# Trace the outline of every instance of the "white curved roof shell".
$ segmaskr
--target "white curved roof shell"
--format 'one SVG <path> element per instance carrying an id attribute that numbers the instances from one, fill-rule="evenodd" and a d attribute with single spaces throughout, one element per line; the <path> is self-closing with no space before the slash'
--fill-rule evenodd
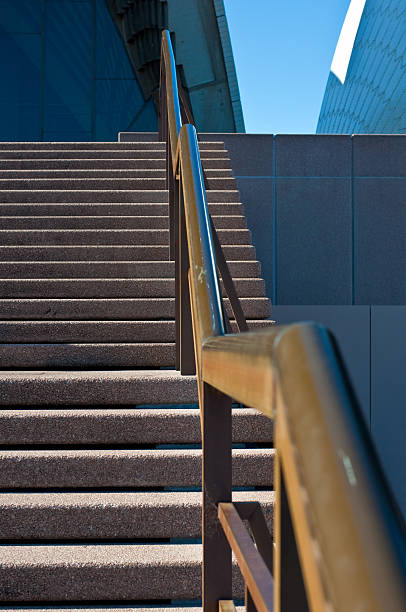
<path id="1" fill-rule="evenodd" d="M 366 2 L 366 0 L 351 0 L 336 48 L 331 67 L 331 70 L 343 85 L 345 81 L 355 41 L 359 26 Z"/>

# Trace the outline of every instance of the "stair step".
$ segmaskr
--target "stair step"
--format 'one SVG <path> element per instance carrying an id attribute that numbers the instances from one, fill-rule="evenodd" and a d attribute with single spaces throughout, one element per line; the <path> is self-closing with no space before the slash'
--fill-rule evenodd
<path id="1" fill-rule="evenodd" d="M 168 216 L 168 206 L 167 202 L 155 203 L 75 203 L 68 204 L 64 203 L 21 203 L 0 204 L 0 216 L 8 217 L 23 216 L 29 217 L 34 216 L 38 216 L 42 217 L 49 216 L 110 216 L 114 217 L 121 216 Z M 221 216 L 225 217 L 229 215 L 243 215 L 242 203 L 226 203 L 209 203 L 209 212 L 213 215 Z"/>
<path id="2" fill-rule="evenodd" d="M 140 160 L 134 159 L 117 158 L 114 152 L 114 157 L 97 159 L 91 159 L 47 158 L 43 159 L 39 158 L 27 159 L 1 159 L 0 153 L 0 170 L 63 170 L 67 169 L 76 170 L 100 170 L 104 169 L 111 170 L 115 169 L 143 171 L 145 169 L 153 169 L 166 170 L 166 161 L 163 155 L 159 152 L 160 157 L 155 159 L 151 157 Z M 202 159 L 202 166 L 207 172 L 212 169 L 231 170 L 231 165 L 229 159 L 223 157 L 215 158 Z"/>
<path id="3" fill-rule="evenodd" d="M 174 319 L 175 303 L 174 298 L 157 298 L 153 300 L 146 298 L 107 298 L 77 299 L 71 298 L 49 299 L 45 298 L 39 299 L 7 299 L 0 299 L 0 311 L 3 319 L 36 320 L 142 320 Z M 241 298 L 240 303 L 247 319 L 266 318 L 270 317 L 270 307 L 268 298 Z M 231 315 L 228 299 L 224 300 L 228 315 Z"/>
<path id="4" fill-rule="evenodd" d="M 0 295 L 4 298 L 20 298 L 24 297 L 35 298 L 41 298 L 45 296 L 49 298 L 115 298 L 138 297 L 142 298 L 155 297 L 175 297 L 175 279 L 162 279 L 142 278 L 122 279 L 106 278 L 104 279 L 0 279 Z M 243 297 L 265 297 L 265 282 L 259 278 L 247 279 L 236 279 L 235 284 L 237 295 Z M 223 288 L 222 293 L 226 295 Z"/>
<path id="5" fill-rule="evenodd" d="M 71 371 L 47 370 L 39 375 L 38 371 L 0 370 L 0 405 L 6 406 L 41 405 L 59 406 L 64 405 L 96 406 L 117 405 L 172 404 L 189 404 L 197 402 L 197 391 L 195 376 L 182 376 L 176 370 L 131 370 L 116 370 L 90 371 L 82 370 Z"/>
<path id="6" fill-rule="evenodd" d="M 171 342 L 175 342 L 175 321 L 153 321 L 148 321 L 0 321 L 0 343 L 49 343 L 53 342 L 64 343 L 110 343 Z M 247 320 L 250 329 L 254 330 L 267 328 L 274 323 L 268 320 Z M 231 321 L 232 332 L 237 333 L 237 327 L 235 321 Z"/>
<path id="7" fill-rule="evenodd" d="M 174 599 L 181 600 L 199 599 L 201 595 L 201 570 L 202 546 L 197 544 L 140 544 L 68 545 L 26 545 L 1 547 L 2 555 L 0 566 L 0 584 L 5 585 L 0 593 L 2 600 L 6 602 L 43 601 L 74 601 L 121 600 L 124 605 L 126 600 Z M 242 597 L 243 587 L 237 567 L 234 564 L 233 576 L 236 586 L 235 591 L 236 597 Z"/>
<path id="8" fill-rule="evenodd" d="M 59 344 L 57 338 L 53 338 L 52 343 L 44 344 L 39 343 L 31 344 L 0 344 L 0 363 L 3 368 L 106 368 L 171 367 L 175 366 L 175 344 L 159 342 L 150 343 L 79 343 Z"/>
<path id="9" fill-rule="evenodd" d="M 201 492 L 74 492 L 54 493 L 0 493 L 0 539 L 17 540 L 36 540 L 47 539 L 70 540 L 172 538 L 201 538 Z M 274 494 L 270 491 L 244 491 L 233 493 L 233 501 L 260 501 L 270 529 L 272 528 L 272 517 L 274 501 Z"/>
<path id="10" fill-rule="evenodd" d="M 169 246 L 163 246 L 83 246 L 62 246 L 46 245 L 44 246 L 0 246 L 0 261 L 87 261 L 147 261 L 161 261 L 169 258 Z M 226 259 L 232 261 L 241 260 L 248 261 L 257 259 L 254 247 L 250 245 L 225 245 L 223 251 Z"/>
<path id="11" fill-rule="evenodd" d="M 101 203 L 105 202 L 112 203 L 116 202 L 121 203 L 138 203 L 136 202 L 147 203 L 162 202 L 167 203 L 168 197 L 168 192 L 164 189 L 115 189 L 111 190 L 107 189 L 70 189 L 65 188 L 55 189 L 34 189 L 30 190 L 20 189 L 13 189 L 5 187 L 0 192 L 0 203 L 20 202 L 25 203 L 58 203 Z M 219 203 L 224 202 L 239 203 L 239 192 L 236 190 L 213 190 L 207 190 L 207 198 L 208 202 Z"/>
<path id="12" fill-rule="evenodd" d="M 166 159 L 165 148 L 141 149 L 135 149 L 121 148 L 113 152 L 105 147 L 102 149 L 72 149 L 72 148 L 60 150 L 20 149 L 9 149 L 0 151 L 0 160 L 9 160 L 16 159 L 21 160 L 62 159 L 110 159 L 114 156 L 114 159 Z M 229 159 L 227 150 L 210 148 L 201 150 L 201 157 L 202 161 L 209 159 Z"/>
<path id="13" fill-rule="evenodd" d="M 165 229 L 85 229 L 63 229 L 59 230 L 43 229 L 39 230 L 33 229 L 20 230 L 0 229 L 0 245 L 31 245 L 35 246 L 56 244 L 69 246 L 80 245 L 90 245 L 94 244 L 105 245 L 113 244 L 118 245 L 164 245 L 169 245 L 169 230 Z M 217 231 L 220 243 L 230 245 L 249 245 L 251 240 L 251 232 L 247 229 L 221 229 Z"/>
<path id="14" fill-rule="evenodd" d="M 166 146 L 165 142 L 154 141 L 150 142 L 144 141 L 116 142 L 107 141 L 105 142 L 97 142 L 93 141 L 85 142 L 78 142 L 74 141 L 64 142 L 57 141 L 53 142 L 38 141 L 22 142 L 12 141 L 14 142 L 0 142 L 0 151 L 21 150 L 51 150 L 55 151 L 62 150 L 93 150 L 91 151 L 102 150 L 118 151 L 129 150 L 165 150 Z M 199 143 L 199 150 L 224 150 L 224 143 L 219 141 L 203 141 Z"/>
<path id="15" fill-rule="evenodd" d="M 56 216 L 5 216 L 1 217 L 1 230 L 12 230 L 51 229 L 57 230 L 64 229 L 144 229 L 168 229 L 169 225 L 168 215 L 154 216 L 129 215 L 125 216 L 114 216 L 110 215 L 102 216 L 65 216 L 60 215 Z M 246 229 L 246 221 L 244 215 L 239 215 L 219 216 L 212 216 L 216 229 Z"/>
<path id="16" fill-rule="evenodd" d="M 0 168 L 0 180 L 35 180 L 44 179 L 48 180 L 59 179 L 88 179 L 92 180 L 97 179 L 135 179 L 139 180 L 150 179 L 166 179 L 166 168 L 155 169 L 151 168 L 135 169 L 134 168 L 126 169 L 121 168 L 117 169 L 96 169 L 92 167 L 87 169 L 75 169 L 67 168 L 59 169 L 29 170 L 25 169 L 13 170 Z M 209 179 L 232 179 L 231 170 L 223 169 L 212 170 L 206 169 L 206 177 Z"/>
<path id="17" fill-rule="evenodd" d="M 0 409 L 0 446 L 13 445 L 17 446 L 34 445 L 48 446 L 126 444 L 136 445 L 157 444 L 200 444 L 201 439 L 200 413 L 198 408 L 132 408 L 126 409 L 112 408 L 108 409 L 92 408 L 81 409 L 76 407 L 58 409 Z M 237 443 L 272 443 L 273 435 L 273 424 L 270 419 L 251 409 L 245 408 L 233 409 L 233 440 Z M 0 509 L 2 497 L 0 493 Z"/>
<path id="18" fill-rule="evenodd" d="M 0 489 L 62 489 L 105 488 L 118 489 L 126 487 L 146 488 L 165 487 L 186 487 L 201 486 L 201 450 L 184 448 L 180 449 L 169 449 L 136 450 L 120 449 L 52 450 L 0 450 Z M 233 486 L 272 486 L 274 449 L 232 449 L 233 475 Z"/>
<path id="19" fill-rule="evenodd" d="M 90 177 L 86 176 L 85 178 L 0 178 L 0 197 L 3 190 L 51 190 L 49 189 L 61 190 L 158 190 L 166 188 L 166 180 L 163 176 L 159 178 L 150 177 L 136 178 L 121 177 L 117 178 Z M 208 175 L 207 182 L 209 189 L 218 190 L 236 190 L 236 180 L 232 177 L 214 178 Z"/>
<path id="20" fill-rule="evenodd" d="M 142 261 L 136 262 L 126 261 L 122 262 L 118 261 L 59 261 L 33 262 L 28 261 L 24 262 L 0 262 L 0 278 L 17 278 L 21 279 L 36 278 L 73 278 L 77 279 L 84 278 L 174 278 L 174 263 L 169 261 Z M 260 276 L 260 265 L 258 261 L 230 261 L 228 265 L 233 278 L 254 278 Z"/>

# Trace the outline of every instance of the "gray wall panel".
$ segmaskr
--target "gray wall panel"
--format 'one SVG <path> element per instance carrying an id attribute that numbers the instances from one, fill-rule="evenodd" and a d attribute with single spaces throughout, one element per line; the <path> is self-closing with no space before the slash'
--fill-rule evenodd
<path id="1" fill-rule="evenodd" d="M 326 326 L 335 336 L 338 341 L 342 355 L 361 406 L 364 417 L 369 427 L 370 421 L 370 308 L 366 306 L 320 306 L 306 305 L 302 306 L 292 305 L 274 306 L 272 310 L 272 316 L 279 324 L 287 324 L 302 321 L 316 321 Z"/>
<path id="2" fill-rule="evenodd" d="M 277 304 L 351 304 L 351 226 L 352 222 L 351 205 L 351 184 L 349 179 L 277 179 L 276 190 L 277 246 Z"/>
<path id="3" fill-rule="evenodd" d="M 351 175 L 351 136 L 305 135 L 277 135 L 275 139 L 276 143 L 276 172 L 277 176 L 336 177 L 347 177 Z"/>
<path id="4" fill-rule="evenodd" d="M 406 460 L 406 381 L 405 373 L 406 355 L 405 328 L 406 330 L 406 306 L 376 306 L 372 309 L 371 342 L 371 371 L 372 391 L 371 396 L 372 424 L 372 434 L 389 480 L 404 515 L 406 516 L 406 480 L 405 476 Z"/>
<path id="5" fill-rule="evenodd" d="M 383 177 L 405 177 L 406 167 L 406 155 L 405 136 L 399 135 L 363 135 L 361 136 L 353 135 L 354 167 L 354 176 Z"/>
<path id="6" fill-rule="evenodd" d="M 354 179 L 355 239 L 355 301 L 359 304 L 385 304 L 389 305 L 404 304 L 406 299 L 406 179 L 374 179 Z"/>
<path id="7" fill-rule="evenodd" d="M 237 183 L 241 196 L 241 200 L 244 205 L 244 209 L 247 220 L 247 224 L 252 233 L 252 240 L 256 250 L 257 259 L 261 262 L 262 275 L 266 283 L 267 294 L 272 300 L 274 293 L 274 228 L 273 205 L 273 179 L 247 178 L 243 179 L 237 179 Z"/>

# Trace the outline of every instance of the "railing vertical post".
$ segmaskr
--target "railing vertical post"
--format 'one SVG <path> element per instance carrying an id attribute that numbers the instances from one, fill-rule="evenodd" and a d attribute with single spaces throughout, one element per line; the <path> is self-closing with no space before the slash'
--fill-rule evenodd
<path id="1" fill-rule="evenodd" d="M 170 139 L 169 131 L 168 129 L 167 138 L 167 143 L 166 147 L 167 153 L 167 183 L 168 193 L 169 215 L 169 260 L 173 261 L 175 260 L 176 246 L 176 214 L 177 206 L 175 192 L 176 187 L 175 182 Z"/>
<path id="2" fill-rule="evenodd" d="M 275 612 L 309 612 L 306 594 L 293 526 L 280 458 L 275 461 L 275 480 L 276 502 L 274 529 L 276 545 L 274 571 L 276 600 L 275 605 Z"/>
<path id="3" fill-rule="evenodd" d="M 231 551 L 222 527 L 218 519 L 218 502 L 231 502 L 232 486 L 232 426 L 231 399 L 206 383 L 202 383 L 202 403 L 201 408 L 202 430 L 202 487 L 203 493 L 202 516 L 203 559 L 202 574 L 202 590 L 203 612 L 218 612 L 218 600 L 232 600 L 232 562 Z"/>
<path id="4" fill-rule="evenodd" d="M 181 180 L 176 182 L 179 187 L 177 191 L 178 203 L 178 231 L 177 235 L 178 251 L 178 271 L 179 275 L 177 284 L 178 288 L 178 296 L 177 294 L 178 305 L 176 309 L 176 313 L 179 318 L 179 335 L 177 338 L 179 345 L 177 349 L 177 354 L 179 352 L 180 371 L 182 375 L 192 375 L 196 373 L 192 322 L 188 272 L 189 272 L 189 261 L 185 213 Z"/>
<path id="5" fill-rule="evenodd" d="M 180 179 L 176 179 L 174 193 L 172 213 L 172 221 L 170 217 L 170 223 L 173 224 L 173 236 L 172 240 L 173 248 L 173 256 L 175 267 L 175 368 L 179 371 L 181 368 L 181 359 L 180 355 L 181 347 L 181 328 L 182 324 L 181 317 L 181 266 L 180 253 L 179 230 L 179 212 L 181 204 L 180 201 L 182 188 Z"/>

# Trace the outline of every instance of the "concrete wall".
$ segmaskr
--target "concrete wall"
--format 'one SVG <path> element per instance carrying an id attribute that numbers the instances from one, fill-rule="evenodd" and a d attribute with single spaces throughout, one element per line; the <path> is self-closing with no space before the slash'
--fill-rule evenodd
<path id="1" fill-rule="evenodd" d="M 245 135 L 233 134 L 202 135 L 206 139 L 224 140 L 229 151 L 254 243 L 273 306 L 272 316 L 279 324 L 311 319 L 323 323 L 336 335 L 366 419 L 395 494 L 406 518 L 406 443 L 406 377 L 403 372 L 406 365 L 406 174 L 406 136 Z"/>
<path id="2" fill-rule="evenodd" d="M 320 304 L 393 305 L 406 303 L 406 153 L 406 136 L 251 135 L 229 134 L 204 134 L 204 139 L 224 140 L 229 152 L 259 259 L 262 263 L 268 290 L 274 304 Z"/>

